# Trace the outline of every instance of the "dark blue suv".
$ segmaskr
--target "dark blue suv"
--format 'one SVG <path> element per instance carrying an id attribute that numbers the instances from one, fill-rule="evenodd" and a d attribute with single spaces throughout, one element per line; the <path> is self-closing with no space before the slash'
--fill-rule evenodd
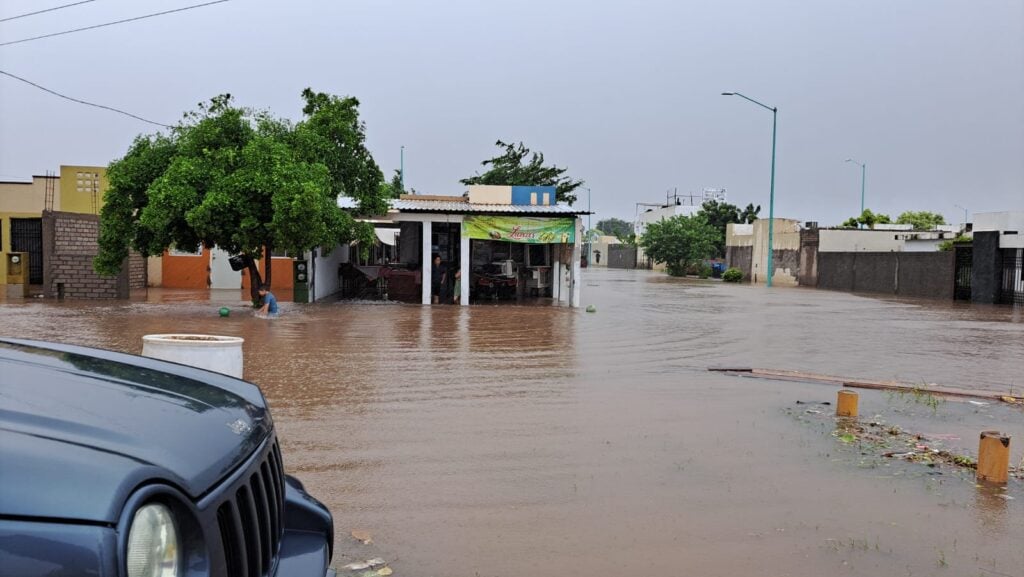
<path id="1" fill-rule="evenodd" d="M 257 386 L 223 375 L 163 361 L 80 347 L 0 338 L 0 576 L 233 577 L 297 577 L 334 575 L 330 568 L 334 525 L 329 511 L 283 470 L 282 456 L 266 402 Z"/>

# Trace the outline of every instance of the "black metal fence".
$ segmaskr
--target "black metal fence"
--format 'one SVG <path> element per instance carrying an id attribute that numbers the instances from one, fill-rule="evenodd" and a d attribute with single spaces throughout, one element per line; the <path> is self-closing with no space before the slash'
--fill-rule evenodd
<path id="1" fill-rule="evenodd" d="M 24 252 L 29 253 L 29 284 L 43 285 L 44 279 L 43 246 L 42 237 L 42 218 L 11 218 L 11 252 Z"/>
<path id="2" fill-rule="evenodd" d="M 1018 248 L 1014 249 L 1002 249 L 1002 281 L 1000 295 L 1000 301 L 1005 304 L 1024 305 L 1024 249 Z"/>
<path id="3" fill-rule="evenodd" d="M 971 245 L 954 245 L 955 254 L 954 277 L 954 300 L 971 300 L 971 284 L 972 266 L 973 258 Z"/>

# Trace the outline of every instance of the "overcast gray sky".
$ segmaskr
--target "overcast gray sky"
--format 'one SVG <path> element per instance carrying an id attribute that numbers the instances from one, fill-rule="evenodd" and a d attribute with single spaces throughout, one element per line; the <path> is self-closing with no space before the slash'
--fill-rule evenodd
<path id="1" fill-rule="evenodd" d="M 597 216 L 632 219 L 636 202 L 659 202 L 672 187 L 682 193 L 723 186 L 734 204 L 759 203 L 767 216 L 772 113 L 722 91 L 738 91 L 779 109 L 775 215 L 834 224 L 860 211 L 860 170 L 845 158 L 867 162 L 867 207 L 894 215 L 905 210 L 933 210 L 958 223 L 964 211 L 1024 210 L 1024 0 L 765 0 L 667 1 L 521 0 L 517 2 L 376 0 L 234 0 L 221 4 L 127 24 L 0 47 L 0 68 L 71 96 L 119 108 L 171 125 L 198 102 L 228 91 L 241 103 L 296 119 L 301 115 L 299 93 L 305 87 L 360 98 L 370 148 L 385 174 L 398 167 L 400 146 L 405 145 L 406 184 L 424 194 L 462 193 L 459 182 L 495 152 L 494 140 L 522 141 L 588 184 Z M 74 104 L 0 76 L 0 180 L 27 178 L 65 164 L 106 164 L 123 154 L 134 136 L 157 128 L 105 111 Z M 98 0 L 76 7 L 0 23 L 1 42 L 196 4 L 203 0 Z M 0 18 L 67 3 L 72 0 L 2 0 Z"/>

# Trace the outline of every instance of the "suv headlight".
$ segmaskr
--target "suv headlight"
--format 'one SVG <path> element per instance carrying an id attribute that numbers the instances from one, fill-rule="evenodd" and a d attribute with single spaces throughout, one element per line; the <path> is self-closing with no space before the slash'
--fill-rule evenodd
<path id="1" fill-rule="evenodd" d="M 159 503 L 150 503 L 137 510 L 133 518 L 129 531 L 126 560 L 128 577 L 178 577 L 181 557 L 179 546 L 179 537 L 173 514 L 167 506 Z"/>

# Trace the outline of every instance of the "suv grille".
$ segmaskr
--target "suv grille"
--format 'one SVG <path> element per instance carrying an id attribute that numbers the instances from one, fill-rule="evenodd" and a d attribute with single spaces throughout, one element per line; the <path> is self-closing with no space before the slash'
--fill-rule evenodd
<path id="1" fill-rule="evenodd" d="M 233 495 L 216 510 L 228 575 L 243 577 L 263 577 L 269 574 L 276 558 L 283 530 L 284 489 L 284 474 L 279 447 L 276 440 L 260 462 L 247 473 L 246 480 L 239 486 Z"/>

